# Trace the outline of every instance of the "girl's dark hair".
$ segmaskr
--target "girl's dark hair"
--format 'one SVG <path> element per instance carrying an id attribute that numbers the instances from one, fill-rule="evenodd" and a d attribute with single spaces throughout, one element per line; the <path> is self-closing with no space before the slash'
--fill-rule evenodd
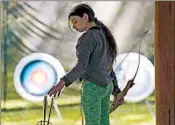
<path id="1" fill-rule="evenodd" d="M 97 20 L 96 16 L 95 18 L 95 14 L 94 12 L 90 6 L 86 4 L 80 4 L 76 6 L 71 10 L 70 14 L 69 12 L 68 20 L 69 20 L 71 16 L 78 16 L 83 17 L 84 12 L 85 13 L 87 14 L 89 18 L 89 22 L 94 21 L 96 24 L 97 25 L 102 28 L 106 36 L 109 46 L 110 55 L 112 63 L 113 64 L 117 55 L 117 47 L 116 42 L 111 32 L 108 27 L 104 25 L 101 21 Z"/>

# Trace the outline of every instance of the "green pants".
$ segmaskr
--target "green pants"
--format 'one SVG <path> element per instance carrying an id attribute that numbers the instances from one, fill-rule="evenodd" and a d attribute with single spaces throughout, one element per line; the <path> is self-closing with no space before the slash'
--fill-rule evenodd
<path id="1" fill-rule="evenodd" d="M 82 99 L 82 104 L 85 117 L 85 125 L 110 125 L 109 116 L 110 96 L 112 92 L 113 88 L 113 86 L 112 82 L 108 84 L 105 88 L 98 86 L 86 80 L 83 80 Z"/>

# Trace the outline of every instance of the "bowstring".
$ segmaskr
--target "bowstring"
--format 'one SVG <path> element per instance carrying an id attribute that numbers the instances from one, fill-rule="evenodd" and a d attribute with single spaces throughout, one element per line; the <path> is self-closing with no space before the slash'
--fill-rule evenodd
<path id="1" fill-rule="evenodd" d="M 123 62 L 126 58 L 128 56 L 138 43 L 139 43 L 139 49 L 138 62 L 138 66 L 136 70 L 136 72 L 133 78 L 133 82 L 138 72 L 139 67 L 140 63 L 140 52 L 141 44 L 142 40 L 146 34 L 147 34 L 149 30 L 146 30 L 143 34 L 142 36 L 134 45 L 129 51 L 127 54 L 117 66 L 115 69 L 119 69 L 118 68 Z"/>

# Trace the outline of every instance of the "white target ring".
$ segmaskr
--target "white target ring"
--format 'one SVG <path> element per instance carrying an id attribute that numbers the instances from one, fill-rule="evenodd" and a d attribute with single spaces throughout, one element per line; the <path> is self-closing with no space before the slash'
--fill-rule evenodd
<path id="1" fill-rule="evenodd" d="M 155 73 L 154 66 L 149 59 L 142 55 L 140 55 L 140 64 L 138 72 L 136 77 L 134 81 L 135 83 L 135 84 L 128 92 L 124 99 L 127 102 L 139 102 L 143 100 L 152 94 L 155 88 Z M 131 52 L 127 57 L 126 56 L 127 54 L 128 53 L 124 53 L 117 56 L 116 61 L 113 67 L 115 73 L 118 80 L 118 84 L 120 89 L 123 90 L 123 89 L 126 85 L 127 81 L 131 79 L 134 75 L 136 71 L 138 64 L 138 58 L 139 54 Z M 126 59 L 120 64 L 120 62 L 126 57 Z M 121 65 L 119 66 L 118 66 L 119 64 Z"/>
<path id="2" fill-rule="evenodd" d="M 59 82 L 60 78 L 64 76 L 65 74 L 64 68 L 63 67 L 59 61 L 59 60 L 50 55 L 43 53 L 33 53 L 21 59 L 17 65 L 14 72 L 14 85 L 16 90 L 20 96 L 27 100 L 36 102 L 39 101 L 43 101 L 44 96 L 51 88 L 51 87 Z"/>

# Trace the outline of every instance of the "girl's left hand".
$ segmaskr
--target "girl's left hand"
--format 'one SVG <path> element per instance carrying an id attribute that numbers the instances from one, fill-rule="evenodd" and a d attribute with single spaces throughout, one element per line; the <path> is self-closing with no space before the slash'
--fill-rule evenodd
<path id="1" fill-rule="evenodd" d="M 124 95 L 122 90 L 120 93 L 118 93 L 116 97 L 117 97 L 117 101 L 120 102 L 122 100 L 124 100 Z"/>
<path id="2" fill-rule="evenodd" d="M 60 82 L 55 86 L 54 86 L 49 90 L 48 95 L 50 96 L 54 95 L 52 96 L 56 97 L 58 93 L 59 96 L 61 90 L 62 90 L 65 84 L 66 83 L 62 80 L 60 80 Z"/>

